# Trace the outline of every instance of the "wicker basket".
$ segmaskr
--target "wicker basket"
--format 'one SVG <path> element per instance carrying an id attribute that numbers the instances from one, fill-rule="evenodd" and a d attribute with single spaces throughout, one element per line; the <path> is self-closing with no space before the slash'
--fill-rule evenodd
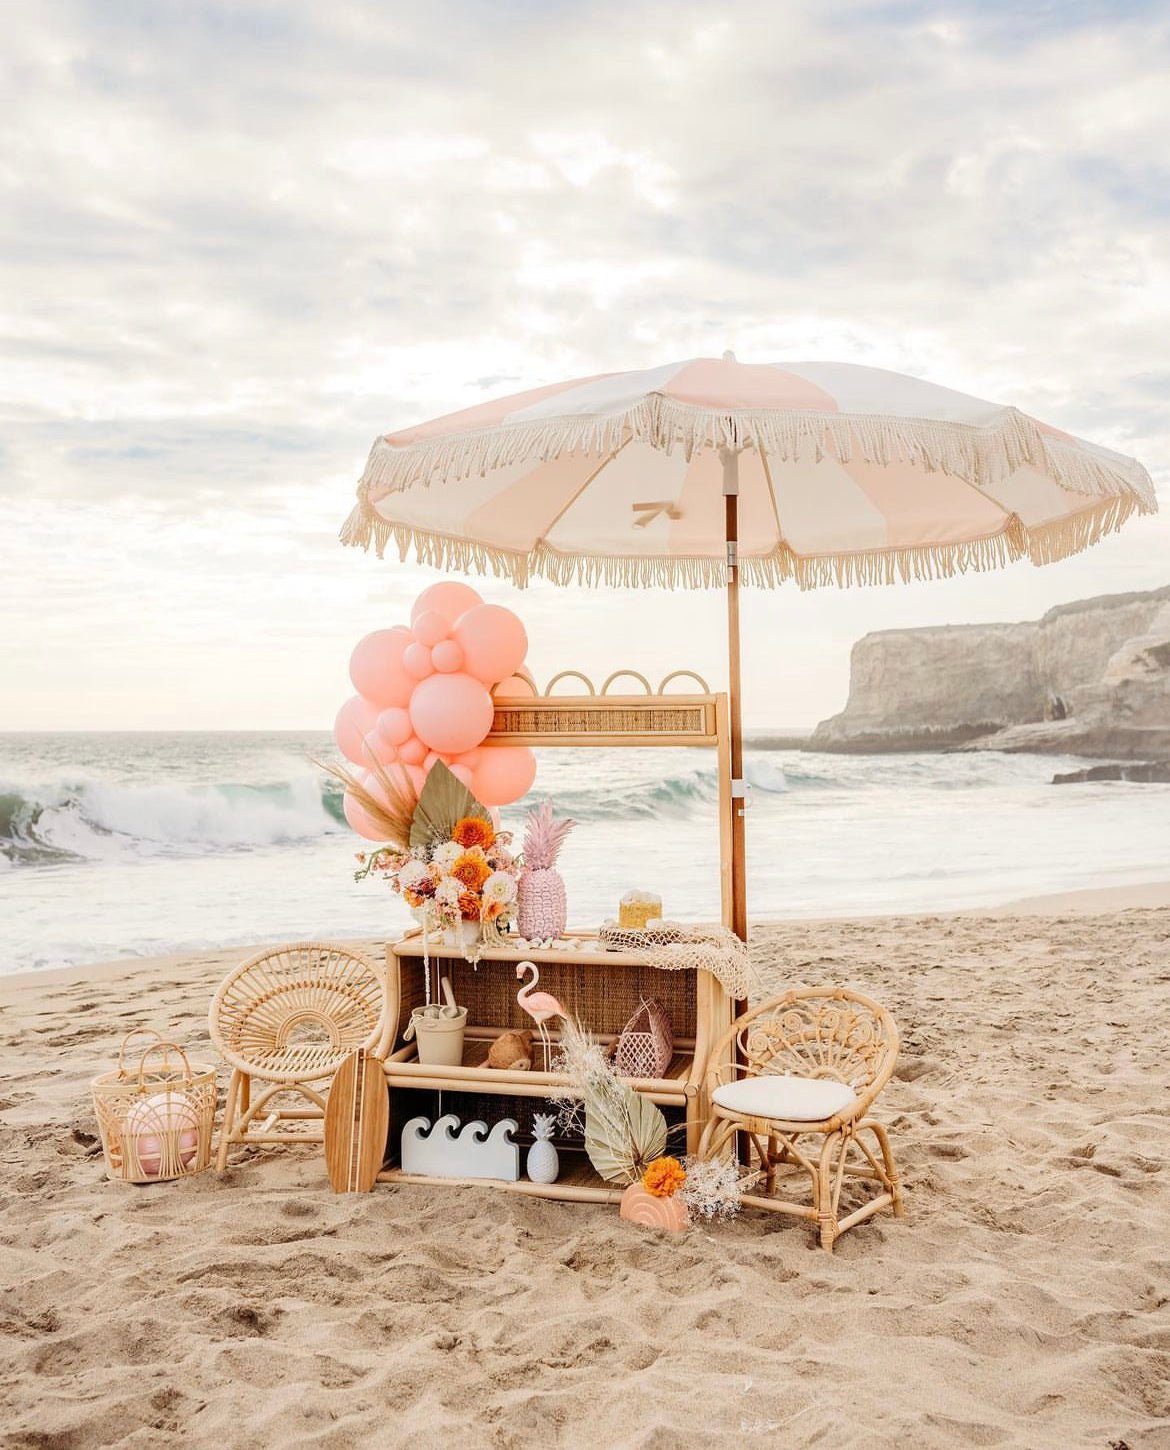
<path id="1" fill-rule="evenodd" d="M 128 1034 L 120 1046 L 117 1069 L 94 1078 L 92 1092 L 109 1178 L 134 1183 L 162 1182 L 200 1172 L 209 1165 L 217 1098 L 216 1069 L 191 1064 L 181 1048 L 150 1029 L 137 1029 Z M 144 1033 L 157 1039 L 143 1050 L 136 1068 L 126 1066 L 126 1048 L 131 1038 Z M 163 1060 L 148 1068 L 148 1058 L 161 1051 Z"/>
<path id="2" fill-rule="evenodd" d="M 614 1058 L 615 1068 L 619 1076 L 637 1079 L 659 1079 L 669 1066 L 673 1053 L 673 1033 L 670 1019 L 661 1000 L 654 998 L 649 1000 L 643 999 L 637 1010 L 623 1028 L 616 1044 Z"/>

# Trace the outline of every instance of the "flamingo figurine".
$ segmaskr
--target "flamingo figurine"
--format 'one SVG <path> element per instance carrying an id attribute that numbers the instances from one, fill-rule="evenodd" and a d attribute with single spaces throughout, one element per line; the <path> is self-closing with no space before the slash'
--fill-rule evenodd
<path id="1" fill-rule="evenodd" d="M 535 991 L 539 978 L 538 968 L 533 962 L 525 961 L 516 966 L 516 978 L 522 981 L 527 973 L 531 973 L 531 980 L 517 992 L 517 1002 L 533 1019 L 544 1047 L 546 1072 L 550 1069 L 550 1040 L 546 1024 L 550 1019 L 558 1017 L 566 1018 L 568 1014 L 556 998 L 549 993 Z"/>

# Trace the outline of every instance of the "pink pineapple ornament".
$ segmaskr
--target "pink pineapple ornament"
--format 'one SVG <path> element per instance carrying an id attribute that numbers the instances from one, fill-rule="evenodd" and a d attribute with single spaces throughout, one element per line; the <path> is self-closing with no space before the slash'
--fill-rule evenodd
<path id="1" fill-rule="evenodd" d="M 523 857 L 524 868 L 518 885 L 518 926 L 521 935 L 531 941 L 541 941 L 562 936 L 567 920 L 567 905 L 564 881 L 555 866 L 566 837 L 577 823 L 571 819 L 554 820 L 552 802 L 545 801 L 527 815 Z"/>

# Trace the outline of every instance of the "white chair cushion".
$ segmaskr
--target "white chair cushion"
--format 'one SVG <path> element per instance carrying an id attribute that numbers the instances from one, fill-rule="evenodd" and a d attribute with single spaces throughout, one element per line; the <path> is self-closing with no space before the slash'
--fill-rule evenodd
<path id="1" fill-rule="evenodd" d="M 832 1079 L 812 1079 L 787 1075 L 764 1075 L 741 1079 L 718 1087 L 712 1095 L 715 1104 L 745 1116 L 800 1122 L 818 1122 L 835 1116 L 855 1101 L 855 1095 L 847 1085 Z"/>

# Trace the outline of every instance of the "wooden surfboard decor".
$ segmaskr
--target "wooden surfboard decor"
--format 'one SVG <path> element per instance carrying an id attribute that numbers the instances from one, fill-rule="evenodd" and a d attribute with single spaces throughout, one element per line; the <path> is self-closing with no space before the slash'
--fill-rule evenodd
<path id="1" fill-rule="evenodd" d="M 370 1192 L 383 1163 L 389 1127 L 389 1101 L 382 1061 L 359 1049 L 345 1059 L 334 1078 L 327 1102 L 324 1123 L 324 1143 L 327 1170 L 331 1186 L 336 1193 Z"/>

